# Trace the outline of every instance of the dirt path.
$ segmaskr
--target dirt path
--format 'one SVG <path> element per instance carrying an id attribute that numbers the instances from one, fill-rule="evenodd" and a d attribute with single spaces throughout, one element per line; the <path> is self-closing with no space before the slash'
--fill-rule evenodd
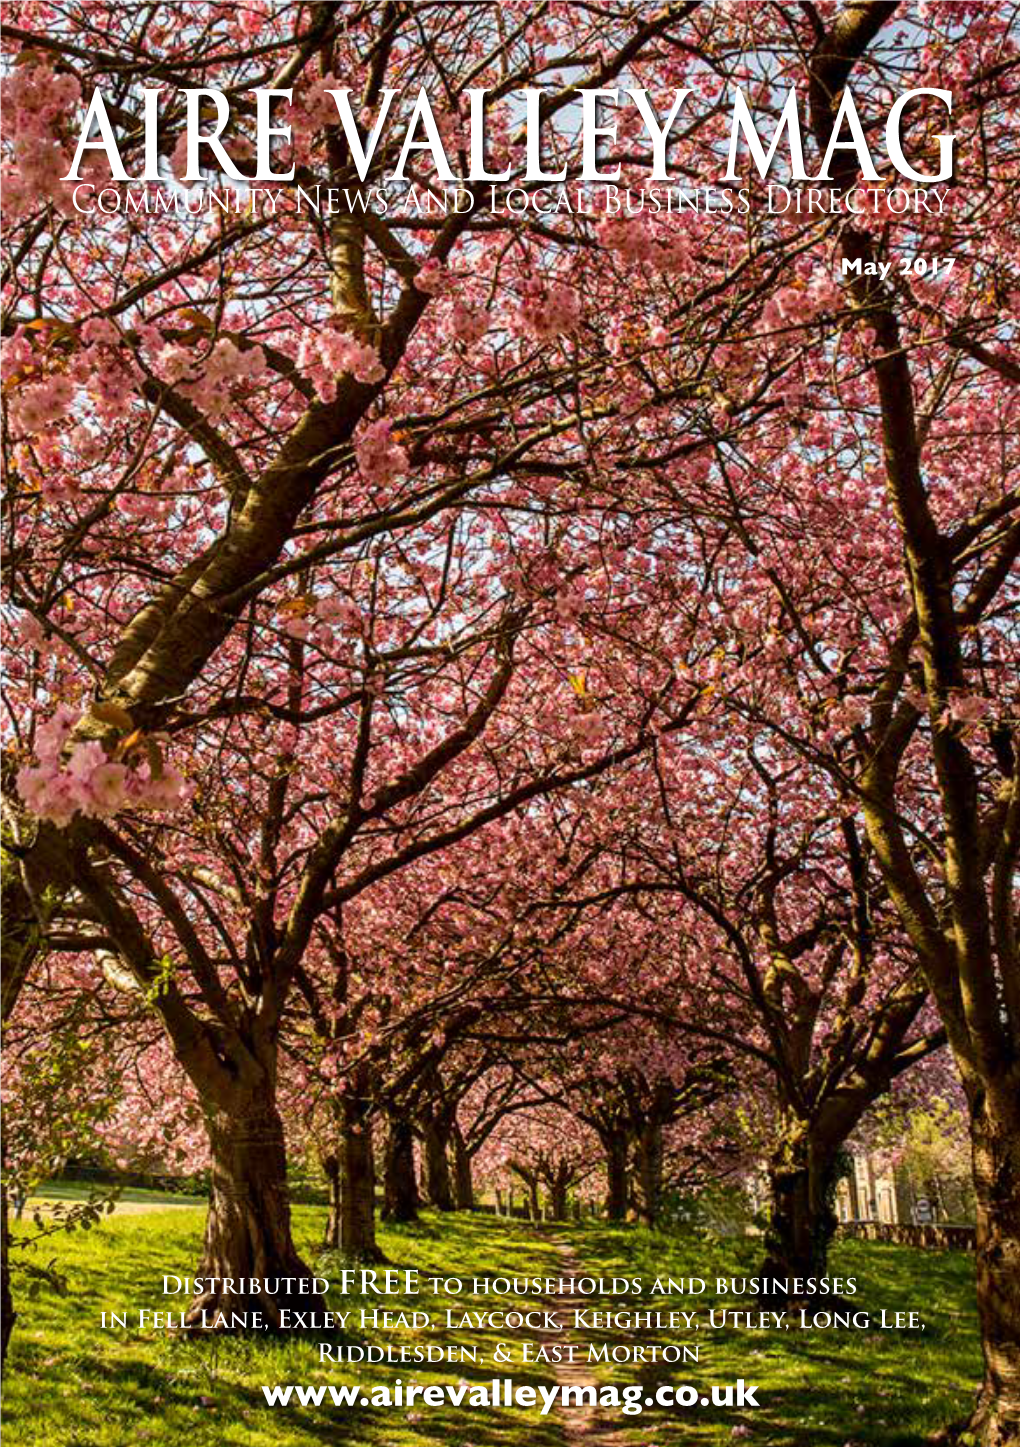
<path id="1" fill-rule="evenodd" d="M 559 1408 L 567 1447 L 623 1447 L 627 1440 L 626 1429 L 620 1417 L 596 1406 L 583 1405 Z M 554 1319 L 561 1324 L 562 1330 L 552 1333 L 543 1341 L 543 1345 L 580 1343 L 585 1339 L 571 1327 L 574 1311 L 592 1307 L 592 1298 L 578 1294 L 574 1296 L 559 1296 L 549 1299 L 544 1305 Z M 599 1380 L 588 1363 L 582 1360 L 583 1352 L 578 1352 L 573 1363 L 564 1361 L 554 1365 L 555 1382 L 562 1388 L 599 1387 Z M 562 1275 L 577 1278 L 587 1274 L 569 1242 L 553 1237 L 552 1244 L 560 1257 L 560 1268 Z"/>

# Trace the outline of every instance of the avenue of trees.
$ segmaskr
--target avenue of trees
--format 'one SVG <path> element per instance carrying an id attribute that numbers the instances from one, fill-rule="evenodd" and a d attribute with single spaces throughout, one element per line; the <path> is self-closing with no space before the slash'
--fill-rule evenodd
<path id="1" fill-rule="evenodd" d="M 575 1201 L 655 1225 L 671 1200 L 764 1172 L 769 1200 L 762 1264 L 776 1278 L 817 1274 L 835 1228 L 831 1199 L 849 1140 L 898 1098 L 961 1102 L 969 1134 L 984 1378 L 969 1430 L 986 1447 L 1020 1435 L 1020 964 L 1017 947 L 1020 462 L 1018 31 L 1008 3 L 549 4 L 100 3 L 10 0 L 4 31 L 3 379 L 5 704 L 2 784 L 7 1183 L 22 1183 L 93 1151 L 125 1167 L 209 1175 L 210 1199 L 198 1277 L 299 1277 L 310 1272 L 291 1236 L 288 1176 L 313 1170 L 330 1193 L 325 1247 L 374 1257 L 376 1219 L 474 1208 L 481 1193 L 563 1216 Z M 143 86 L 159 89 L 160 174 L 182 176 L 183 91 L 214 86 L 232 98 L 225 150 L 251 174 L 257 88 L 290 89 L 295 179 L 225 211 L 174 181 L 195 212 L 76 211 L 66 175 L 93 91 L 101 87 L 127 175 L 144 168 Z M 933 193 L 886 168 L 873 184 L 854 143 L 835 150 L 828 182 L 859 208 L 769 209 L 750 149 L 739 149 L 751 206 L 721 205 L 732 94 L 741 86 L 767 138 L 795 87 L 809 172 L 817 170 L 848 86 L 878 163 L 889 105 L 906 90 L 951 91 L 952 113 L 923 96 L 903 116 L 905 154 L 931 174 L 947 127 L 955 137 L 954 174 Z M 692 96 L 665 143 L 672 188 L 700 194 L 699 206 L 651 206 L 652 155 L 636 110 L 620 107 L 598 163 L 620 171 L 614 204 L 579 205 L 576 88 L 646 91 L 662 117 L 681 86 Z M 431 96 L 444 146 L 467 176 L 468 90 L 485 89 L 486 165 L 501 181 L 463 182 L 453 207 L 429 147 L 411 151 L 402 183 L 389 183 L 420 86 Z M 541 88 L 543 164 L 565 181 L 529 180 L 520 92 Z M 348 87 L 363 142 L 392 97 L 364 180 L 329 91 Z M 136 195 L 92 148 L 81 177 L 107 195 Z M 298 203 L 316 185 L 348 196 L 333 215 Z M 4 1193 L 4 1348 L 13 1324 Z M 914 1154 L 939 1172 L 938 1131 L 922 1131 Z M 252 1302 L 278 1321 L 284 1295 Z"/>

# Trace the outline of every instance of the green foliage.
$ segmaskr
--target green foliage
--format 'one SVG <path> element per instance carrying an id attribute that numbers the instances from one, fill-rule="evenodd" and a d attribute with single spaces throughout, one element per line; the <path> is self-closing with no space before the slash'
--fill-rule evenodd
<path id="1" fill-rule="evenodd" d="M 915 1196 L 928 1196 L 940 1219 L 970 1223 L 976 1217 L 970 1142 L 966 1115 L 957 1104 L 935 1096 L 927 1105 L 913 1107 L 898 1138 L 896 1149 L 897 1164 L 906 1177 Z"/>
<path id="2" fill-rule="evenodd" d="M 725 1237 L 743 1235 L 752 1219 L 752 1205 L 747 1189 L 740 1182 L 721 1182 L 710 1185 L 694 1196 L 668 1198 L 663 1213 L 663 1227 L 689 1225 L 700 1228 L 714 1236 Z"/>
<path id="3" fill-rule="evenodd" d="M 15 1064 L 17 1086 L 5 1108 L 5 1179 L 12 1196 L 25 1196 L 39 1180 L 59 1172 L 65 1161 L 74 1156 L 104 1156 L 103 1128 L 112 1118 L 121 1099 L 123 1086 L 115 1071 L 109 1068 L 105 1048 L 81 1027 L 86 1004 L 82 1000 L 47 1035 L 44 1043 L 19 1047 Z"/>
<path id="4" fill-rule="evenodd" d="M 170 982 L 174 974 L 173 958 L 166 952 L 159 959 L 154 961 L 155 970 L 149 985 L 145 992 L 146 1003 L 152 1006 L 168 991 Z"/>
<path id="5" fill-rule="evenodd" d="M 103 1130 L 118 1106 L 122 1088 L 98 1041 L 79 1030 L 79 1012 L 73 1009 L 59 1028 L 52 1031 L 44 1045 L 23 1049 L 17 1058 L 17 1088 L 4 1110 L 5 1155 L 4 1182 L 7 1198 L 17 1213 L 42 1178 L 61 1169 L 69 1158 L 83 1155 L 106 1156 Z M 64 1294 L 67 1276 L 52 1263 L 40 1265 L 39 1246 L 62 1232 L 89 1231 L 113 1210 L 120 1188 L 115 1182 L 96 1183 L 68 1198 L 51 1201 L 44 1210 L 32 1205 L 29 1211 L 30 1229 L 20 1229 L 11 1241 L 10 1264 L 14 1294 L 35 1296 L 44 1285 Z"/>

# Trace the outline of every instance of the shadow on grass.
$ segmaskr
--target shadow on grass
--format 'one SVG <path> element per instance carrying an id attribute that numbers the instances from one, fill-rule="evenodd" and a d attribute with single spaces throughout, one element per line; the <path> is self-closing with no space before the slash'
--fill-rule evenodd
<path id="1" fill-rule="evenodd" d="M 395 1381 L 486 1383 L 497 1374 L 534 1387 L 551 1380 L 538 1366 L 493 1367 L 496 1332 L 395 1332 L 348 1332 L 332 1341 L 471 1343 L 479 1348 L 479 1361 L 378 1365 L 318 1362 L 320 1333 L 277 1340 L 250 1338 L 192 1341 L 165 1334 L 99 1328 L 99 1313 L 169 1305 L 161 1290 L 163 1274 L 189 1275 L 198 1259 L 203 1211 L 179 1208 L 133 1217 L 109 1218 L 93 1231 L 46 1243 L 70 1282 L 68 1297 L 22 1298 L 5 1385 L 6 1441 L 16 1447 L 181 1447 L 313 1447 L 326 1442 L 373 1447 L 562 1447 L 561 1426 L 553 1416 L 468 1408 L 268 1407 L 262 1385 L 391 1384 Z M 699 1363 L 670 1366 L 639 1361 L 592 1368 L 603 1382 L 641 1385 L 649 1396 L 660 1383 L 759 1382 L 759 1411 L 649 1412 L 613 1423 L 611 1442 L 676 1447 L 723 1447 L 742 1426 L 767 1447 L 918 1447 L 942 1422 L 967 1415 L 979 1369 L 970 1257 L 851 1241 L 833 1249 L 833 1273 L 855 1278 L 864 1309 L 920 1309 L 926 1332 L 752 1333 L 727 1327 L 711 1333 Z M 568 1242 L 585 1276 L 704 1277 L 711 1289 L 696 1298 L 698 1307 L 720 1302 L 715 1276 L 754 1276 L 761 1243 L 744 1239 L 717 1240 L 695 1232 L 670 1235 L 594 1221 L 533 1227 L 523 1222 L 457 1214 L 379 1231 L 391 1269 L 476 1280 L 478 1289 L 428 1296 L 427 1311 L 504 1306 L 490 1291 L 496 1278 L 561 1276 L 556 1240 Z M 299 1247 L 315 1259 L 324 1213 L 299 1206 L 293 1214 Z M 423 1309 L 422 1296 L 352 1296 L 334 1305 L 357 1311 L 363 1302 L 399 1310 Z M 591 1301 L 653 1310 L 667 1299 L 646 1293 Z M 655 1333 L 583 1333 L 594 1343 L 656 1342 Z M 692 1299 L 677 1298 L 670 1305 L 690 1309 Z M 520 1305 L 541 1306 L 537 1297 L 525 1296 Z"/>

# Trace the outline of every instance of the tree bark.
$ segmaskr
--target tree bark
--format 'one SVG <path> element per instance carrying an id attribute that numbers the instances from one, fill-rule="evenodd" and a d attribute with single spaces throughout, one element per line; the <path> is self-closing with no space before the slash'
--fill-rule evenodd
<path id="1" fill-rule="evenodd" d="M 292 1238 L 283 1129 L 269 1079 L 238 1092 L 229 1109 L 206 1103 L 206 1117 L 212 1160 L 210 1201 L 201 1259 L 196 1275 L 206 1283 L 188 1306 L 187 1325 L 212 1330 L 231 1330 L 231 1314 L 261 1312 L 271 1331 L 279 1328 L 281 1308 L 307 1309 L 310 1296 L 299 1287 L 314 1275 L 299 1255 Z M 224 1281 L 253 1283 L 247 1291 L 227 1292 Z"/>
<path id="2" fill-rule="evenodd" d="M 607 1178 L 607 1191 L 605 1207 L 607 1218 L 611 1221 L 622 1221 L 626 1219 L 628 1208 L 629 1185 L 628 1174 L 628 1143 L 625 1135 L 621 1131 L 605 1139 Z"/>
<path id="3" fill-rule="evenodd" d="M 552 1220 L 563 1221 L 567 1219 L 567 1202 L 569 1182 L 569 1169 L 565 1164 L 561 1164 L 556 1171 L 550 1183 L 550 1204 Z"/>
<path id="4" fill-rule="evenodd" d="M 472 1159 L 459 1127 L 455 1127 L 453 1135 L 455 1176 L 456 1210 L 461 1211 L 474 1211 L 475 1205 L 472 1171 Z"/>
<path id="5" fill-rule="evenodd" d="M 985 1365 L 984 1379 L 976 1410 L 967 1428 L 974 1442 L 983 1447 L 1015 1447 L 1020 1440 L 1020 1068 L 1015 1067 L 972 1104 L 972 1141 L 977 1210 L 976 1271 L 978 1308 Z"/>
<path id="6" fill-rule="evenodd" d="M 384 1176 L 384 1202 L 382 1214 L 384 1220 L 401 1223 L 417 1221 L 420 1199 L 415 1172 L 413 1128 L 409 1120 L 401 1116 L 391 1115 L 385 1151 Z"/>
<path id="7" fill-rule="evenodd" d="M 836 1181 L 836 1160 L 839 1144 L 821 1140 L 802 1127 L 797 1127 L 782 1138 L 769 1163 L 769 1181 L 771 1197 L 770 1221 L 765 1237 L 766 1255 L 761 1274 L 771 1278 L 802 1278 L 824 1274 L 828 1249 L 837 1224 L 833 1203 L 833 1191 Z M 763 1291 L 763 1298 L 779 1300 L 784 1291 Z"/>
<path id="8" fill-rule="evenodd" d="M 653 1226 L 657 1223 L 661 1207 L 663 1160 L 663 1135 L 661 1123 L 654 1118 L 646 1123 L 638 1142 L 638 1159 L 639 1217 L 646 1226 Z"/>
<path id="9" fill-rule="evenodd" d="M 442 1130 L 433 1114 L 425 1118 L 422 1128 L 423 1141 L 424 1195 L 428 1204 L 443 1212 L 454 1210 L 453 1195 L 447 1149 L 447 1133 Z"/>
<path id="10" fill-rule="evenodd" d="M 10 1337 L 17 1318 L 13 1302 L 10 1281 L 9 1248 L 9 1206 L 6 1185 L 0 1185 L 0 1361 L 5 1359 Z"/>
<path id="11" fill-rule="evenodd" d="M 328 1213 L 322 1248 L 327 1251 L 341 1250 L 342 1240 L 341 1222 L 342 1218 L 342 1169 L 340 1153 L 330 1153 L 320 1156 L 320 1163 L 327 1180 L 328 1200 Z"/>
<path id="12" fill-rule="evenodd" d="M 383 1256 L 377 1244 L 375 1229 L 375 1172 L 372 1129 L 369 1101 L 349 1090 L 343 1097 L 343 1125 L 341 1167 L 340 1249 L 347 1258 L 374 1261 L 382 1260 Z"/>

